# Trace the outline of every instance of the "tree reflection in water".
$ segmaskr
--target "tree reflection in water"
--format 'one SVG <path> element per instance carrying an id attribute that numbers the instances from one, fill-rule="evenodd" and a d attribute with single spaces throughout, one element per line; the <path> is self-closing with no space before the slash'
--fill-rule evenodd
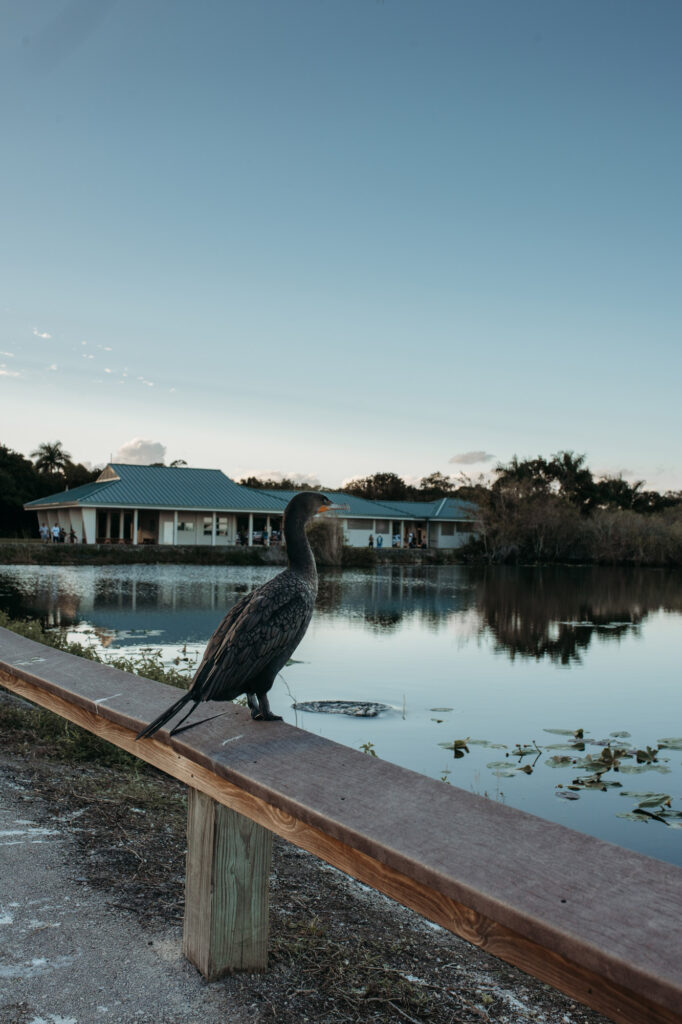
<path id="1" fill-rule="evenodd" d="M 509 658 L 547 659 L 561 665 L 580 663 L 593 642 L 619 641 L 627 632 L 638 636 L 641 623 L 655 611 L 682 612 L 682 576 L 661 570 L 593 567 L 457 567 L 384 566 L 377 569 L 322 573 L 316 615 L 323 619 L 344 620 L 376 633 L 395 634 L 412 623 L 433 632 L 462 626 L 467 615 L 467 635 L 489 635 L 497 652 L 506 652 Z M 0 608 L 13 617 L 38 617 L 46 627 L 71 626 L 80 622 L 121 635 L 146 629 L 164 637 L 165 643 L 205 643 L 221 617 L 243 593 L 264 582 L 273 569 L 184 566 L 118 567 L 114 570 L 86 567 L 66 571 L 0 566 Z"/>

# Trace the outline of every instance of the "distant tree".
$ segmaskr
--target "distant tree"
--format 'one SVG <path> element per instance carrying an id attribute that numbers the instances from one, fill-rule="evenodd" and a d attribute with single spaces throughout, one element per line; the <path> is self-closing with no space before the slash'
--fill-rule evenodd
<path id="1" fill-rule="evenodd" d="M 69 488 L 75 488 L 96 480 L 101 472 L 101 467 L 96 467 L 93 469 L 89 469 L 80 463 L 75 463 L 68 461 L 65 467 L 64 474 Z"/>
<path id="2" fill-rule="evenodd" d="M 414 489 L 409 487 L 403 479 L 394 473 L 385 472 L 362 478 L 352 480 L 343 488 L 347 493 L 373 500 L 398 501 L 409 500 L 413 495 Z"/>
<path id="3" fill-rule="evenodd" d="M 174 459 L 170 464 L 171 469 L 172 468 L 185 467 L 189 464 L 183 459 Z"/>
<path id="4" fill-rule="evenodd" d="M 515 454 L 507 465 L 498 464 L 495 469 L 496 479 L 492 486 L 493 491 L 515 492 L 519 495 L 542 494 L 556 494 L 574 504 L 584 515 L 589 514 L 598 503 L 599 498 L 597 487 L 591 472 L 586 466 L 584 455 L 576 455 L 570 451 L 561 451 L 551 456 L 549 460 L 541 456 L 531 459 L 519 460 Z"/>
<path id="5" fill-rule="evenodd" d="M 417 494 L 417 500 L 430 501 L 445 497 L 453 494 L 456 486 L 455 482 L 448 476 L 446 476 L 439 472 L 435 471 L 420 480 L 419 488 Z"/>
<path id="6" fill-rule="evenodd" d="M 254 476 L 249 476 L 238 481 L 240 485 L 254 489 L 283 490 L 296 490 L 301 487 L 291 479 L 286 477 L 279 480 L 258 478 Z M 317 490 L 317 487 L 308 486 L 307 489 L 313 490 Z"/>
<path id="7" fill-rule="evenodd" d="M 4 536 L 31 535 L 37 534 L 35 513 L 28 513 L 23 510 L 23 504 L 45 494 L 45 481 L 41 479 L 34 465 L 21 454 L 0 444 L 0 534 Z"/>
<path id="8" fill-rule="evenodd" d="M 30 457 L 35 460 L 34 464 L 36 469 L 42 474 L 49 475 L 65 474 L 67 464 L 71 459 L 70 454 L 64 450 L 61 440 L 54 442 L 48 442 L 40 444 L 37 449 L 30 453 Z"/>

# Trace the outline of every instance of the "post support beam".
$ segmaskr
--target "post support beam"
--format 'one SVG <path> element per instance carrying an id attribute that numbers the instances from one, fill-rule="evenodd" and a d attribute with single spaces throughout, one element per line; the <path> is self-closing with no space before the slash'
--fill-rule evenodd
<path id="1" fill-rule="evenodd" d="M 269 880 L 273 833 L 194 788 L 188 787 L 188 835 L 183 952 L 207 980 L 212 981 L 231 971 L 264 971 L 267 967 L 267 954 L 269 899 Z"/>

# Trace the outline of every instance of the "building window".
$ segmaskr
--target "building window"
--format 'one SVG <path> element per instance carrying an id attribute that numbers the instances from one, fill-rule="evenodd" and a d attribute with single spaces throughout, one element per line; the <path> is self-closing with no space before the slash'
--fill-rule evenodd
<path id="1" fill-rule="evenodd" d="M 455 523 L 451 522 L 444 522 L 440 524 L 440 528 L 441 536 L 453 536 L 455 531 Z"/>
<path id="2" fill-rule="evenodd" d="M 349 530 L 366 531 L 372 532 L 374 528 L 373 520 L 367 519 L 348 519 L 348 526 Z"/>
<path id="3" fill-rule="evenodd" d="M 376 523 L 375 532 L 378 534 L 388 534 L 390 531 L 389 520 L 376 520 L 375 523 Z"/>
<path id="4" fill-rule="evenodd" d="M 217 516 L 217 529 L 216 531 L 218 536 L 228 536 L 228 516 Z"/>
<path id="5" fill-rule="evenodd" d="M 212 536 L 212 532 L 213 516 L 203 516 L 203 536 Z"/>
<path id="6" fill-rule="evenodd" d="M 180 521 L 177 528 L 179 533 L 180 531 L 189 532 L 194 531 L 195 527 L 195 523 L 192 521 Z"/>

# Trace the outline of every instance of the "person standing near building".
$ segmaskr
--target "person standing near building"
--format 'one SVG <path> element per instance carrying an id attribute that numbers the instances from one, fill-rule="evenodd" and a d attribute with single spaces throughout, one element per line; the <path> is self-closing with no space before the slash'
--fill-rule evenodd
<path id="1" fill-rule="evenodd" d="M 52 539 L 52 543 L 58 543 L 60 539 L 60 528 L 58 523 L 55 523 L 51 531 Z"/>
<path id="2" fill-rule="evenodd" d="M 43 544 L 49 542 L 50 536 L 50 532 L 48 527 L 46 523 L 42 523 L 39 528 L 40 539 Z"/>

